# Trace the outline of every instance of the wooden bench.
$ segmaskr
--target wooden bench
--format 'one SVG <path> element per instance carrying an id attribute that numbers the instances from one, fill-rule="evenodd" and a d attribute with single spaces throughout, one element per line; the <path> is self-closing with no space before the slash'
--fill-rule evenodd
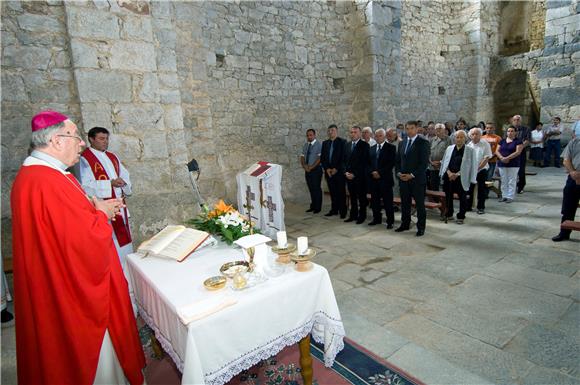
<path id="1" fill-rule="evenodd" d="M 561 229 L 569 230 L 574 231 L 580 231 L 580 222 L 577 221 L 567 220 L 561 223 Z"/>

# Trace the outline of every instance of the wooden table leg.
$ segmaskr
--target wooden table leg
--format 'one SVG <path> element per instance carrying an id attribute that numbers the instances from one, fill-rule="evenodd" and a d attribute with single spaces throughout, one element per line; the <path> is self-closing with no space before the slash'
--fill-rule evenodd
<path id="1" fill-rule="evenodd" d="M 303 380 L 304 385 L 312 385 L 313 377 L 312 358 L 310 352 L 310 335 L 308 335 L 299 341 L 301 373 Z"/>

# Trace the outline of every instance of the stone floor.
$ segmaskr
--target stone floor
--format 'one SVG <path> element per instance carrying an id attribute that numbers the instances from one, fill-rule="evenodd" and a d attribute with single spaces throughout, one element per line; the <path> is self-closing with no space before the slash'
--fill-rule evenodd
<path id="1" fill-rule="evenodd" d="M 580 384 L 580 233 L 573 234 L 573 241 L 556 244 L 549 239 L 558 232 L 562 189 L 565 179 L 564 171 L 555 168 L 539 169 L 529 168 L 538 175 L 529 176 L 526 191 L 510 204 L 497 202 L 493 193 L 487 203 L 486 215 L 469 212 L 464 225 L 440 222 L 438 212 L 428 210 L 426 236 L 415 238 L 415 231 L 396 233 L 381 226 L 347 224 L 338 218 L 304 213 L 306 207 L 288 206 L 286 212 L 287 231 L 293 237 L 308 235 L 312 246 L 320 251 L 314 260 L 329 270 L 348 336 L 428 384 Z M 401 217 L 397 213 L 395 228 Z"/>
<path id="2" fill-rule="evenodd" d="M 412 231 L 399 234 L 380 226 L 346 224 L 337 218 L 304 213 L 304 207 L 289 204 L 286 208 L 287 231 L 291 237 L 308 235 L 311 245 L 319 251 L 315 261 L 329 270 L 348 336 L 428 384 L 482 385 L 487 384 L 580 384 L 580 233 L 573 234 L 573 241 L 556 244 L 549 239 L 558 232 L 561 191 L 566 177 L 562 169 L 529 169 L 539 174 L 529 177 L 526 192 L 509 205 L 488 199 L 486 215 L 469 213 L 464 225 L 440 223 L 437 212 L 429 211 L 425 237 L 417 238 Z M 2 333 L 2 384 L 15 384 L 14 328 L 3 328 Z"/>

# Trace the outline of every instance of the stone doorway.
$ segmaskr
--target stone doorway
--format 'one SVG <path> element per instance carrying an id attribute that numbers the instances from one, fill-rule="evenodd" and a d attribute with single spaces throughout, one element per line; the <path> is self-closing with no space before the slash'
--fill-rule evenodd
<path id="1" fill-rule="evenodd" d="M 521 115 L 523 124 L 529 127 L 534 127 L 538 121 L 538 114 L 539 108 L 530 91 L 529 80 L 529 76 L 527 72 L 523 70 L 512 70 L 500 76 L 493 89 L 494 111 L 494 120 L 499 134 L 503 135 L 503 127 L 508 124 L 508 119 L 516 114 Z"/>

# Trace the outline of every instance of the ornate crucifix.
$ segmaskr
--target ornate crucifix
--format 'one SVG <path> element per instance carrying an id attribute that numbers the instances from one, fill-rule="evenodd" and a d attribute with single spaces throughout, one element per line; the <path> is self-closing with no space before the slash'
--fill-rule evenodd
<path id="1" fill-rule="evenodd" d="M 251 211 L 253 207 L 251 203 L 253 199 L 254 201 L 255 199 L 255 195 L 251 190 L 250 186 L 247 186 L 246 193 L 246 204 L 243 206 L 246 208 L 247 212 L 248 219 L 250 227 L 250 234 L 253 234 L 253 230 L 252 221 Z"/>

